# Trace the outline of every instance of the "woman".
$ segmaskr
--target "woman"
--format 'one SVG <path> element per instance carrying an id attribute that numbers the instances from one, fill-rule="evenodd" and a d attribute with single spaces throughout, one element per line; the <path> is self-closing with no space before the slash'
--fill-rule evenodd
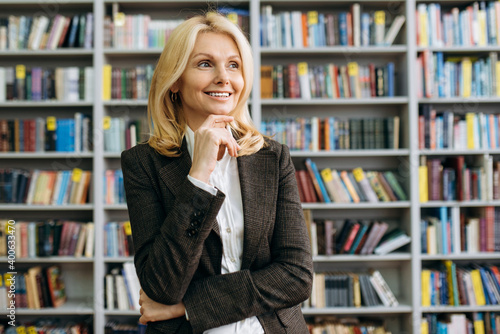
<path id="1" fill-rule="evenodd" d="M 310 296 L 312 277 L 312 259 L 294 174 L 294 169 L 287 147 L 262 136 L 249 119 L 247 101 L 252 85 L 253 63 L 250 46 L 239 28 L 221 15 L 210 13 L 189 19 L 174 30 L 160 58 L 152 80 L 148 106 L 148 116 L 152 122 L 151 135 L 147 144 L 140 144 L 122 154 L 122 167 L 135 251 L 135 264 L 141 285 L 141 323 L 148 323 L 147 333 L 308 333 L 299 304 Z"/>

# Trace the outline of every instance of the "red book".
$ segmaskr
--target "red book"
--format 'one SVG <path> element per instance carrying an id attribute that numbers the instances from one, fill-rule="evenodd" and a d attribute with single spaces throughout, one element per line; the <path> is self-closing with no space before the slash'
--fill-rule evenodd
<path id="1" fill-rule="evenodd" d="M 360 228 L 361 224 L 357 223 L 353 225 L 351 229 L 347 239 L 341 250 L 341 253 L 346 254 L 344 253 L 348 253 Z"/>
<path id="2" fill-rule="evenodd" d="M 494 252 L 495 250 L 495 233 L 494 229 L 495 217 L 495 208 L 491 206 L 487 206 L 489 207 L 485 207 L 486 233 L 486 247 L 485 251 L 488 252 Z"/>
<path id="3" fill-rule="evenodd" d="M 295 171 L 295 176 L 297 184 L 297 187 L 299 195 L 300 200 L 302 203 L 306 202 L 306 199 L 304 195 L 304 190 L 303 192 L 302 186 L 300 180 L 299 171 Z"/>
<path id="4" fill-rule="evenodd" d="M 457 197 L 458 201 L 464 201 L 463 181 L 463 171 L 465 162 L 464 161 L 464 156 L 459 156 L 452 158 L 452 165 L 455 170 L 456 176 L 456 188 L 457 194 L 456 199 Z"/>
<path id="5" fill-rule="evenodd" d="M 375 67 L 373 63 L 371 63 L 367 66 L 369 66 L 370 82 L 370 85 L 371 97 L 376 97 L 376 82 Z"/>
<path id="6" fill-rule="evenodd" d="M 310 203 L 317 202 L 317 198 L 313 187 L 312 182 L 309 177 L 307 172 L 303 170 L 299 170 L 298 173 L 299 173 L 299 177 L 306 200 L 306 202 Z"/>

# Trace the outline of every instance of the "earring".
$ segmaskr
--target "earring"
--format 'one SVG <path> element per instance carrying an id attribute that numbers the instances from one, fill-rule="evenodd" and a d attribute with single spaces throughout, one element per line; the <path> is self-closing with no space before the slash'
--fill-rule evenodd
<path id="1" fill-rule="evenodd" d="M 170 98 L 171 102 L 175 104 L 178 98 L 178 93 L 171 92 L 170 94 Z"/>

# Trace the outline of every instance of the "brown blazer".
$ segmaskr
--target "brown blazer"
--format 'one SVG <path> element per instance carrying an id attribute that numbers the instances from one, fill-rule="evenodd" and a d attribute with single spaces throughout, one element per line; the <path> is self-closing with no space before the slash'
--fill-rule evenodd
<path id="1" fill-rule="evenodd" d="M 150 298 L 164 304 L 172 305 L 183 301 L 190 319 L 189 323 L 184 317 L 148 324 L 147 333 L 201 333 L 205 330 L 238 321 L 253 316 L 257 316 L 266 333 L 273 334 L 285 333 L 304 334 L 308 332 L 299 304 L 310 296 L 312 281 L 312 261 L 309 242 L 297 189 L 294 167 L 287 147 L 272 140 L 268 140 L 269 146 L 252 155 L 237 158 L 244 212 L 244 247 L 241 271 L 221 275 L 222 244 L 216 217 L 225 196 L 220 190 L 214 196 L 192 184 L 187 177 L 192 164 L 184 139 L 180 157 L 166 157 L 159 154 L 147 144 L 142 144 L 123 152 L 121 158 L 127 202 L 136 254 L 134 260 L 141 287 Z"/>

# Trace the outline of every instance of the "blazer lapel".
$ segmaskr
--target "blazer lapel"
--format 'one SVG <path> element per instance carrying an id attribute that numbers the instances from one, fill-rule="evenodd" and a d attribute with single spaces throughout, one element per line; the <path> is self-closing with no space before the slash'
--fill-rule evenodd
<path id="1" fill-rule="evenodd" d="M 274 209 L 277 185 L 276 184 L 278 169 L 274 152 L 262 150 L 252 155 L 237 158 L 243 206 L 244 224 L 244 245 L 242 263 L 241 269 L 245 269 L 249 268 L 256 254 L 258 253 L 260 241 L 263 235 L 267 235 L 269 221 L 274 218 L 268 216 L 274 212 Z"/>

